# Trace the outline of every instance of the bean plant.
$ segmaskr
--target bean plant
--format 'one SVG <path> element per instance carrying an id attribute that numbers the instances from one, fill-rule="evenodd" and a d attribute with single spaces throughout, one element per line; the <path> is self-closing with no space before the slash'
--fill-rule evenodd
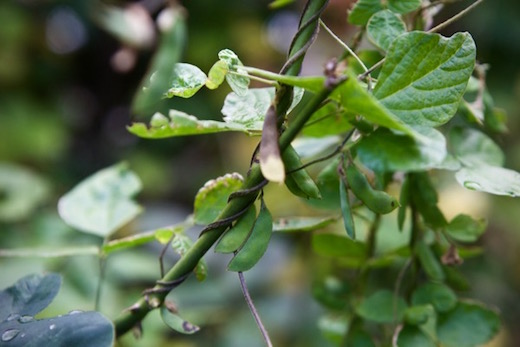
<path id="1" fill-rule="evenodd" d="M 226 269 L 236 272 L 247 303 L 268 347 L 273 344 L 248 291 L 244 276 L 264 256 L 273 233 L 299 232 L 311 236 L 311 248 L 323 261 L 313 275 L 312 296 L 327 312 L 319 323 L 325 336 L 337 346 L 479 346 L 493 339 L 500 327 L 499 315 L 494 309 L 463 295 L 470 285 L 457 267 L 473 254 L 472 247 L 486 229 L 486 222 L 461 213 L 449 221 L 438 206 L 437 178 L 441 173 L 452 175 L 466 189 L 513 197 L 520 196 L 520 174 L 503 167 L 504 155 L 493 139 L 505 129 L 503 113 L 495 107 L 486 86 L 486 66 L 476 62 L 476 47 L 470 32 L 458 32 L 447 38 L 437 33 L 483 1 L 479 0 L 446 21 L 434 26 L 439 8 L 453 1 L 403 0 L 357 0 L 345 18 L 357 31 L 350 43 L 345 41 L 320 19 L 328 0 L 308 0 L 302 11 L 298 29 L 279 73 L 249 66 L 235 52 L 224 47 L 214 55 L 216 62 L 207 73 L 181 58 L 186 38 L 186 13 L 178 4 L 163 7 L 156 20 L 161 36 L 157 51 L 132 103 L 133 114 L 152 117 L 149 122 L 133 122 L 127 130 L 140 138 L 154 140 L 175 137 L 238 131 L 259 141 L 251 156 L 247 172 L 226 174 L 209 180 L 195 195 L 193 212 L 181 223 L 119 239 L 110 237 L 142 211 L 133 198 L 142 187 L 139 179 L 124 162 L 97 172 L 59 199 L 59 214 L 70 226 L 104 238 L 103 246 L 90 250 L 104 260 L 113 252 L 157 241 L 182 256 L 171 268 L 165 268 L 160 257 L 161 277 L 112 322 L 96 312 L 83 312 L 42 320 L 31 318 L 53 300 L 60 282 L 59 275 L 29 276 L 0 293 L 2 304 L 2 341 L 9 341 L 12 346 L 47 342 L 103 346 L 130 331 L 141 333 L 141 323 L 152 310 L 159 310 L 165 323 L 178 332 L 191 335 L 201 328 L 183 319 L 167 296 L 193 274 L 202 282 L 208 270 L 203 256 L 213 248 L 216 253 L 233 255 Z M 223 120 L 209 120 L 174 109 L 163 115 L 156 107 L 164 98 L 196 98 L 200 89 L 228 88 L 232 90 L 223 101 Z M 307 52 L 320 30 L 333 38 L 343 53 L 322 62 L 323 74 L 315 76 L 299 76 Z M 308 205 L 308 214 L 295 217 L 281 216 L 269 206 L 263 189 L 269 184 L 277 189 L 283 186 Z M 404 241 L 394 248 L 384 244 L 388 228 L 398 229 Z M 184 232 L 193 225 L 203 226 L 198 238 L 192 241 Z M 272 7 L 284 6 L 285 1 L 274 1 Z M 249 87 L 252 80 L 264 87 Z"/>

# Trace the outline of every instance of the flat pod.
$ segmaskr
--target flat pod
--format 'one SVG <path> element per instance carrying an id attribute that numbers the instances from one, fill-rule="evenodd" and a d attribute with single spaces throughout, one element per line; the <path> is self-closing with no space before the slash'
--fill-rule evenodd
<path id="1" fill-rule="evenodd" d="M 375 212 L 381 214 L 385 214 L 389 213 L 398 207 L 399 205 L 398 201 L 392 196 L 383 191 L 374 190 L 368 181 L 365 175 L 358 170 L 356 166 L 353 163 L 346 168 L 346 177 L 349 185 L 354 195 L 364 203 L 366 207 Z"/>
<path id="2" fill-rule="evenodd" d="M 273 229 L 273 220 L 269 211 L 262 200 L 260 211 L 252 229 L 249 237 L 245 243 L 228 265 L 228 270 L 232 271 L 241 272 L 251 269 L 262 257 L 267 249 Z"/>
<path id="3" fill-rule="evenodd" d="M 245 242 L 253 227 L 255 223 L 256 215 L 256 209 L 253 204 L 245 213 L 245 214 L 238 219 L 236 223 L 231 229 L 227 231 L 219 241 L 215 248 L 215 252 L 222 253 L 231 253 L 239 249 Z"/>
<path id="4" fill-rule="evenodd" d="M 355 239 L 355 226 L 352 215 L 351 207 L 349 201 L 347 189 L 342 176 L 339 180 L 340 188 L 340 202 L 343 219 L 345 229 L 349 237 Z"/>

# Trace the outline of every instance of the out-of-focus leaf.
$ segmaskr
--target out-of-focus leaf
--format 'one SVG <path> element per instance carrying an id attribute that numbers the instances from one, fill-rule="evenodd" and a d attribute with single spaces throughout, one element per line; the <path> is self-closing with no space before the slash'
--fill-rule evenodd
<path id="1" fill-rule="evenodd" d="M 240 96 L 244 96 L 247 92 L 250 81 L 249 77 L 247 77 L 247 72 L 243 69 L 243 65 L 237 55 L 232 51 L 228 49 L 223 49 L 218 54 L 219 59 L 226 62 L 228 65 L 229 73 L 227 73 L 225 77 L 227 82 L 231 88 L 236 94 Z M 241 75 L 232 74 L 233 72 L 241 73 Z"/>
<path id="2" fill-rule="evenodd" d="M 307 122 L 302 131 L 302 135 L 310 137 L 322 138 L 328 136 L 341 134 L 345 133 L 353 127 L 348 118 L 345 111 L 337 103 L 330 102 L 316 111 Z"/>
<path id="3" fill-rule="evenodd" d="M 108 254 L 114 251 L 129 248 L 138 246 L 147 243 L 151 242 L 156 240 L 155 231 L 150 232 L 142 233 L 122 238 L 118 239 L 112 240 L 103 245 L 101 249 L 103 253 Z"/>
<path id="4" fill-rule="evenodd" d="M 294 140 L 291 144 L 298 154 L 302 159 L 310 158 L 322 153 L 326 150 L 330 149 L 334 146 L 339 144 L 340 140 L 339 136 L 327 136 L 322 138 L 306 137 L 299 137 Z"/>
<path id="5" fill-rule="evenodd" d="M 161 317 L 164 323 L 172 329 L 180 333 L 185 334 L 193 334 L 199 331 L 200 329 L 199 327 L 185 320 L 181 317 L 175 312 L 173 312 L 167 308 L 166 304 L 161 307 L 160 311 L 161 313 Z"/>
<path id="6" fill-rule="evenodd" d="M 57 294 L 61 285 L 61 277 L 57 274 L 52 273 L 45 275 L 29 275 L 22 278 L 13 285 L 0 291 L 0 305 L 2 309 L 0 312 L 0 321 L 4 321 L 12 314 L 16 314 L 20 317 L 25 315 L 34 316 L 48 306 Z"/>
<path id="7" fill-rule="evenodd" d="M 62 219 L 69 225 L 82 231 L 105 237 L 116 231 L 135 217 L 141 212 L 141 207 L 132 199 L 141 189 L 141 183 L 139 179 L 128 167 L 127 163 L 121 163 L 99 171 L 87 178 L 62 197 L 58 203 L 58 211 Z"/>
<path id="8" fill-rule="evenodd" d="M 185 63 L 178 63 L 174 65 L 172 77 L 169 86 L 170 86 L 165 95 L 170 98 L 176 96 L 185 98 L 189 98 L 195 94 L 200 88 L 206 84 L 207 76 L 196 66 Z"/>
<path id="9" fill-rule="evenodd" d="M 406 25 L 399 16 L 388 10 L 384 10 L 378 12 L 371 17 L 367 25 L 367 30 L 368 38 L 378 47 L 386 51 L 389 49 L 391 43 L 400 35 L 406 32 Z"/>
<path id="10" fill-rule="evenodd" d="M 458 241 L 465 242 L 474 242 L 485 232 L 487 222 L 483 219 L 476 220 L 469 216 L 463 214 L 459 214 L 447 225 L 446 230 L 447 234 L 452 238 Z"/>
<path id="11" fill-rule="evenodd" d="M 249 129 L 241 124 L 225 122 L 221 122 L 212 120 L 200 120 L 196 117 L 177 110 L 172 109 L 169 113 L 170 119 L 159 113 L 154 114 L 151 120 L 149 128 L 145 123 L 137 122 L 128 127 L 129 132 L 143 138 L 156 139 L 179 136 L 198 135 L 222 132 L 231 131 L 239 131 L 247 133 L 258 133 L 260 129 Z"/>
<path id="12" fill-rule="evenodd" d="M 440 283 L 429 282 L 422 285 L 415 290 L 412 295 L 412 301 L 413 305 L 423 305 L 430 304 L 434 307 L 436 311 L 441 312 L 446 312 L 452 310 L 456 306 L 457 302 L 457 297 L 453 290 L 447 286 Z"/>
<path id="13" fill-rule="evenodd" d="M 326 278 L 314 280 L 312 284 L 312 294 L 315 300 L 326 307 L 335 310 L 342 310 L 346 308 L 348 304 L 348 296 L 350 288 L 346 282 L 332 276 L 324 277 Z"/>
<path id="14" fill-rule="evenodd" d="M 227 200 L 230 194 L 238 190 L 242 186 L 243 180 L 242 176 L 237 173 L 232 173 L 210 180 L 200 189 L 196 195 L 194 205 L 194 221 L 198 224 L 208 224 L 214 222 L 227 204 Z"/>
<path id="15" fill-rule="evenodd" d="M 228 64 L 223 60 L 219 60 L 213 65 L 208 73 L 208 77 L 206 83 L 206 87 L 210 89 L 215 89 L 219 87 L 224 81 L 227 74 L 229 70 Z"/>
<path id="16" fill-rule="evenodd" d="M 503 151 L 488 137 L 480 131 L 468 128 L 456 127 L 450 131 L 449 138 L 450 146 L 453 150 L 453 154 L 466 166 L 477 166 L 482 165 L 501 166 L 504 164 L 505 158 Z"/>
<path id="17" fill-rule="evenodd" d="M 476 51 L 474 41 L 468 33 L 458 33 L 449 38 L 445 38 L 440 35 L 421 32 L 416 31 L 400 35 L 391 45 L 374 90 L 374 95 L 384 107 L 409 125 L 422 126 L 438 126 L 444 124 L 452 118 L 456 111 L 474 67 Z"/>
<path id="18" fill-rule="evenodd" d="M 520 196 L 520 173 L 515 171 L 496 166 L 482 165 L 471 167 L 466 167 L 457 172 L 455 176 L 458 182 L 467 189 L 485 192 L 492 194 L 516 197 Z"/>
<path id="19" fill-rule="evenodd" d="M 337 170 L 339 160 L 332 160 L 318 175 L 316 179 L 316 183 L 321 194 L 322 198 L 321 200 L 313 199 L 305 200 L 305 202 L 314 207 L 326 209 L 339 209 L 340 207 L 339 180 Z"/>
<path id="20" fill-rule="evenodd" d="M 99 255 L 100 249 L 96 246 L 75 246 L 73 247 L 52 247 L 22 248 L 0 249 L 0 257 L 4 257 L 9 258 L 13 257 L 30 258 L 32 257 L 37 258 L 48 258 L 65 257 L 85 255 L 92 255 L 96 256 Z"/>
<path id="21" fill-rule="evenodd" d="M 348 15 L 348 22 L 355 25 L 365 25 L 368 21 L 372 15 L 383 9 L 383 7 L 380 0 L 358 0 L 354 5 L 352 9 Z"/>
<path id="22" fill-rule="evenodd" d="M 325 337 L 328 340 L 338 345 L 341 343 L 347 331 L 349 324 L 349 317 L 342 315 L 336 315 L 328 314 L 319 318 L 318 323 L 318 327 L 321 332 Z"/>
<path id="23" fill-rule="evenodd" d="M 417 305 L 409 307 L 406 309 L 404 318 L 407 323 L 413 325 L 421 325 L 427 322 L 431 318 L 435 317 L 435 313 L 434 309 L 432 305 L 427 304 L 425 305 Z"/>
<path id="24" fill-rule="evenodd" d="M 254 88 L 248 89 L 242 96 L 233 92 L 227 95 L 221 111 L 224 116 L 224 121 L 227 123 L 244 125 L 248 129 L 261 131 L 265 115 L 274 98 L 275 92 L 275 88 L 270 87 L 266 88 Z M 301 100 L 304 90 L 300 88 L 294 88 L 293 102 L 288 112 L 290 112 Z"/>
<path id="25" fill-rule="evenodd" d="M 171 246 L 175 252 L 181 256 L 181 257 L 185 255 L 193 246 L 193 242 L 184 232 L 176 230 L 174 233 L 173 238 L 171 242 Z M 197 265 L 193 271 L 194 271 L 196 278 L 200 281 L 204 281 L 207 276 L 207 265 L 204 259 L 201 258 L 198 262 Z"/>
<path id="26" fill-rule="evenodd" d="M 48 183 L 42 178 L 29 170 L 22 167 L 11 164 L 0 162 L 0 220 L 6 222 L 15 222 L 27 217 L 43 202 L 48 198 L 50 192 Z"/>
<path id="27" fill-rule="evenodd" d="M 421 4 L 421 0 L 388 0 L 388 8 L 392 11 L 397 13 L 404 14 L 415 10 L 419 8 Z"/>
<path id="28" fill-rule="evenodd" d="M 378 323 L 394 323 L 399 322 L 403 319 L 404 313 L 407 307 L 406 303 L 404 299 L 387 290 L 380 290 L 365 298 L 356 308 L 356 313 L 363 318 Z"/>
<path id="29" fill-rule="evenodd" d="M 159 26 L 161 30 L 161 37 L 158 50 L 154 56 L 148 71 L 141 83 L 132 103 L 132 111 L 140 116 L 153 114 L 158 110 L 158 106 L 161 101 L 170 87 L 171 80 L 174 80 L 175 73 L 173 68 L 179 60 L 184 44 L 186 36 L 186 29 L 181 7 L 176 8 L 172 6 L 165 9 L 159 15 L 158 22 L 163 24 Z"/>
<path id="30" fill-rule="evenodd" d="M 439 315 L 437 323 L 437 334 L 439 342 L 444 346 L 449 347 L 472 347 L 482 345 L 491 340 L 498 332 L 500 328 L 500 320 L 497 313 L 476 303 L 468 302 L 459 302 L 453 310 Z"/>
<path id="31" fill-rule="evenodd" d="M 328 225 L 337 219 L 334 217 L 286 217 L 275 220 L 273 226 L 273 231 L 280 232 L 287 232 L 312 231 L 320 229 Z"/>
<path id="32" fill-rule="evenodd" d="M 447 154 L 446 145 L 446 141 L 442 133 L 432 128 L 428 128 L 424 127 L 415 129 L 420 133 L 428 140 L 422 141 L 417 141 L 407 136 L 395 134 L 388 130 L 381 128 L 369 135 L 363 138 L 356 146 L 357 154 L 363 164 L 373 170 L 380 172 L 409 171 L 424 171 L 429 169 L 436 168 L 442 164 Z"/>
<path id="33" fill-rule="evenodd" d="M 314 251 L 321 256 L 330 257 L 344 257 L 360 259 L 362 260 L 366 258 L 366 246 L 364 243 L 353 240 L 348 237 L 331 234 L 315 234 L 312 238 L 312 246 Z"/>
<path id="34" fill-rule="evenodd" d="M 397 341 L 397 346 L 402 347 L 415 347 L 419 346 L 424 347 L 436 347 L 435 342 L 429 337 L 420 329 L 414 326 L 406 325 L 399 333 Z"/>

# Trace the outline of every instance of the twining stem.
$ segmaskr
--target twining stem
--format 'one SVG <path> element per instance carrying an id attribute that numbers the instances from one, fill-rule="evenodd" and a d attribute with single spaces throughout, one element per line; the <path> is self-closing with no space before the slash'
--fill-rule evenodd
<path id="1" fill-rule="evenodd" d="M 238 272 L 238 276 L 240 281 L 241 288 L 246 302 L 255 320 L 268 347 L 272 347 L 273 346 L 268 333 L 262 322 L 260 317 L 255 307 L 251 297 L 247 288 L 243 272 Z"/>

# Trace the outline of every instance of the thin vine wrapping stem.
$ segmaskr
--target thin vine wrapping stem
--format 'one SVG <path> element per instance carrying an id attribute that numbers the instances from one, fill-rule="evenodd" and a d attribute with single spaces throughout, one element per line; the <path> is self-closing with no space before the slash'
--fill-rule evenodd
<path id="1" fill-rule="evenodd" d="M 120 336 L 132 329 L 152 310 L 161 306 L 170 290 L 164 283 L 170 283 L 180 284 L 185 277 L 190 274 L 197 265 L 199 261 L 227 229 L 228 225 L 222 225 L 203 233 L 188 252 L 168 271 L 155 287 L 114 320 L 116 336 Z M 305 27 L 296 35 L 290 50 L 288 62 L 284 66 L 284 73 L 297 75 L 306 50 L 315 36 L 316 29 L 312 29 L 311 19 L 317 22 L 313 25 L 317 28 L 319 16 L 326 6 L 329 0 L 309 0 L 302 16 L 301 24 Z M 280 151 L 284 150 L 300 131 L 305 123 L 331 92 L 342 81 L 338 80 L 326 86 L 314 96 L 302 111 L 290 125 L 280 138 Z M 236 214 L 256 201 L 259 192 L 255 191 L 248 195 L 236 197 L 230 201 L 220 215 L 218 219 L 224 219 Z M 264 180 L 258 164 L 253 165 L 243 185 L 242 189 L 246 190 L 259 185 Z M 292 93 L 278 92 L 275 102 L 279 104 L 287 105 L 291 104 Z M 305 31 L 305 35 L 300 33 Z"/>

